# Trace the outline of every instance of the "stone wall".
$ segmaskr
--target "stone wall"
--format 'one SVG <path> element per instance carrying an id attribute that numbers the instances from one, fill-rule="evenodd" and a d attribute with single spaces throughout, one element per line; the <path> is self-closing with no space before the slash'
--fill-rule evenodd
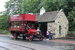
<path id="1" fill-rule="evenodd" d="M 68 32 L 67 36 L 71 37 L 75 37 L 75 31 L 68 31 Z"/>
<path id="2" fill-rule="evenodd" d="M 54 22 L 52 23 L 47 23 L 47 28 L 48 32 L 50 27 L 50 29 L 52 34 L 54 34 L 53 37 L 55 37 L 55 29 Z"/>
<path id="3" fill-rule="evenodd" d="M 57 17 L 54 24 L 55 24 L 55 35 L 56 33 L 55 38 L 67 37 L 66 36 L 66 35 L 68 31 L 68 21 L 64 13 L 65 12 L 60 12 L 57 16 Z M 61 26 L 61 34 L 59 34 L 59 26 Z"/>
<path id="4" fill-rule="evenodd" d="M 51 32 L 55 34 L 54 37 L 55 38 L 57 38 L 66 37 L 66 36 L 68 32 L 68 27 L 69 23 L 68 25 L 68 20 L 63 11 L 60 11 L 57 15 L 54 22 L 50 23 L 52 22 L 48 22 L 47 25 L 47 29 L 48 31 L 50 27 L 51 31 Z M 61 34 L 59 34 L 59 26 L 61 26 Z"/>
<path id="5" fill-rule="evenodd" d="M 47 27 L 48 25 L 48 30 L 47 28 L 48 32 L 50 27 L 51 32 L 56 33 L 53 31 L 55 31 L 54 27 L 54 23 L 48 23 Z"/>

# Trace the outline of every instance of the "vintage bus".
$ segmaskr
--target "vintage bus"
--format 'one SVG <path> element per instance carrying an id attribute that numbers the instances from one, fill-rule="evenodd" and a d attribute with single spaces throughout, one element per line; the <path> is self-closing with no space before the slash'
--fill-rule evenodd
<path id="1" fill-rule="evenodd" d="M 37 31 L 35 28 L 36 24 L 35 23 L 39 21 L 36 21 L 36 16 L 31 14 L 19 14 L 17 15 L 10 15 L 9 24 L 10 22 L 10 32 L 13 36 L 14 39 L 17 39 L 19 37 L 23 37 L 23 39 L 24 39 L 28 38 L 29 40 L 30 41 L 31 41 L 35 38 L 37 38 L 42 41 L 43 39 L 43 35 L 42 37 L 41 31 Z M 27 23 L 30 28 L 28 31 L 28 34 L 25 30 L 25 26 Z"/>

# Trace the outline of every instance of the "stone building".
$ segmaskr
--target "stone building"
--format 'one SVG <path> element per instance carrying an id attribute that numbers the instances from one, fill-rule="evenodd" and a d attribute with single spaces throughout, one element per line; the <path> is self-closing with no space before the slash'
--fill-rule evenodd
<path id="1" fill-rule="evenodd" d="M 46 31 L 49 30 L 50 27 L 51 31 L 54 35 L 52 35 L 56 38 L 58 38 L 65 37 L 68 31 L 68 20 L 65 14 L 64 15 L 64 11 L 62 9 L 59 11 L 57 11 L 45 12 L 45 9 L 43 7 L 40 9 L 40 13 L 36 13 L 35 16 L 36 14 L 36 19 L 38 22 L 36 24 L 37 28 L 39 26 L 40 29 L 43 34 L 44 32 L 44 36 L 46 36 Z"/>

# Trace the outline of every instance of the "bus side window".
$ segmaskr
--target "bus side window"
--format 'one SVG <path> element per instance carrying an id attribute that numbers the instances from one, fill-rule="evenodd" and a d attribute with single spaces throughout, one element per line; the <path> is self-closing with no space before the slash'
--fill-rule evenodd
<path id="1" fill-rule="evenodd" d="M 16 27 L 16 22 L 14 22 L 14 27 Z"/>
<path id="2" fill-rule="evenodd" d="M 31 24 L 31 28 L 33 28 L 33 24 Z"/>
<path id="3" fill-rule="evenodd" d="M 15 24 L 11 23 L 11 28 L 13 28 L 13 25 Z"/>
<path id="4" fill-rule="evenodd" d="M 23 26 L 23 23 L 20 23 L 20 28 L 24 27 Z"/>
<path id="5" fill-rule="evenodd" d="M 17 28 L 19 28 L 19 22 L 17 22 Z"/>

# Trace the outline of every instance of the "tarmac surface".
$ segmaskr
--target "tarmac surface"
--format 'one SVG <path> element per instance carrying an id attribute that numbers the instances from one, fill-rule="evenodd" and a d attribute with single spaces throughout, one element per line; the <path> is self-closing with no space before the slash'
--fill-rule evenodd
<path id="1" fill-rule="evenodd" d="M 0 50 L 75 50 L 75 40 L 73 39 L 74 40 L 70 39 L 59 39 L 51 40 L 45 39 L 42 41 L 37 40 L 39 39 L 34 39 L 34 40 L 30 42 L 30 41 L 27 40 L 29 39 L 23 40 L 21 39 L 23 38 L 21 38 L 14 40 L 12 36 L 10 35 L 6 35 L 0 34 Z"/>

